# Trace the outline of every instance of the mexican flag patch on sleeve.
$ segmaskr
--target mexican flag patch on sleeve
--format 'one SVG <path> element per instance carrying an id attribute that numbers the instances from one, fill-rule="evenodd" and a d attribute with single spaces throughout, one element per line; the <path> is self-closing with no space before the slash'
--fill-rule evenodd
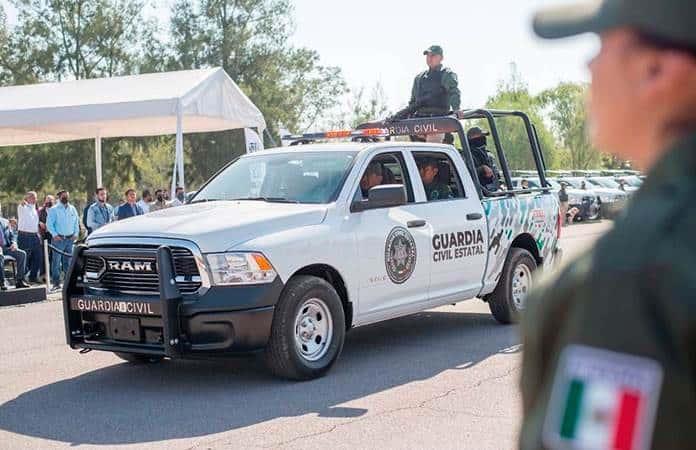
<path id="1" fill-rule="evenodd" d="M 651 438 L 662 379 L 662 368 L 657 362 L 646 358 L 583 346 L 573 345 L 565 348 L 560 357 L 543 430 L 544 444 L 551 449 L 587 449 L 644 450 L 650 448 Z"/>

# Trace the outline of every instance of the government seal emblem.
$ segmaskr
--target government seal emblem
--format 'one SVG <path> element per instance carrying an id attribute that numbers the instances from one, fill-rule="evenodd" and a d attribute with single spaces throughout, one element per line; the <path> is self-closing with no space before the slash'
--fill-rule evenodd
<path id="1" fill-rule="evenodd" d="M 387 274 L 393 283 L 401 284 L 408 280 L 412 274 L 415 268 L 417 254 L 415 240 L 406 228 L 396 227 L 391 230 L 386 240 L 385 247 L 385 262 Z"/>

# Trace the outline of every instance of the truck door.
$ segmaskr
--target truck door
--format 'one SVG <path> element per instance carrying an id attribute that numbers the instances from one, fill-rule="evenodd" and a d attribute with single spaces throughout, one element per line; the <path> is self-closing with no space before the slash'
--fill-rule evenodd
<path id="1" fill-rule="evenodd" d="M 424 213 L 433 233 L 428 251 L 431 262 L 430 297 L 431 302 L 458 300 L 473 297 L 480 292 L 487 259 L 488 237 L 483 207 L 470 176 L 461 158 L 457 158 L 455 152 L 413 149 L 412 153 L 418 167 L 420 178 L 416 184 L 416 199 L 420 197 L 427 209 Z"/>
<path id="2" fill-rule="evenodd" d="M 354 201 L 365 197 L 364 187 L 374 184 L 403 184 L 407 192 L 408 203 L 398 207 L 389 207 L 350 213 L 348 220 L 349 227 L 355 234 L 359 257 L 357 262 L 359 277 L 358 323 L 371 322 L 398 315 L 408 306 L 427 301 L 430 275 L 430 251 L 431 231 L 424 214 L 425 205 L 415 203 L 412 182 L 402 150 L 392 148 L 375 154 L 361 169 L 361 177 L 354 189 Z"/>

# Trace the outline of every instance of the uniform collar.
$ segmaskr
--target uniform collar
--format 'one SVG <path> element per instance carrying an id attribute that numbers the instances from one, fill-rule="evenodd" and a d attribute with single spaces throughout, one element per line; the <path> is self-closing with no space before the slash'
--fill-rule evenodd
<path id="1" fill-rule="evenodd" d="M 432 72 L 441 71 L 443 67 L 442 63 L 434 68 L 430 68 L 429 67 L 428 72 Z"/>

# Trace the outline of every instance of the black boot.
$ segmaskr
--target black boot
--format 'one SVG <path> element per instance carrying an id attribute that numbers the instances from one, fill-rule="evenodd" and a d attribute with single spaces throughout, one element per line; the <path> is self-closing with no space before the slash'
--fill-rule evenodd
<path id="1" fill-rule="evenodd" d="M 16 283 L 16 288 L 28 288 L 31 286 L 27 284 L 22 280 L 18 280 Z"/>

